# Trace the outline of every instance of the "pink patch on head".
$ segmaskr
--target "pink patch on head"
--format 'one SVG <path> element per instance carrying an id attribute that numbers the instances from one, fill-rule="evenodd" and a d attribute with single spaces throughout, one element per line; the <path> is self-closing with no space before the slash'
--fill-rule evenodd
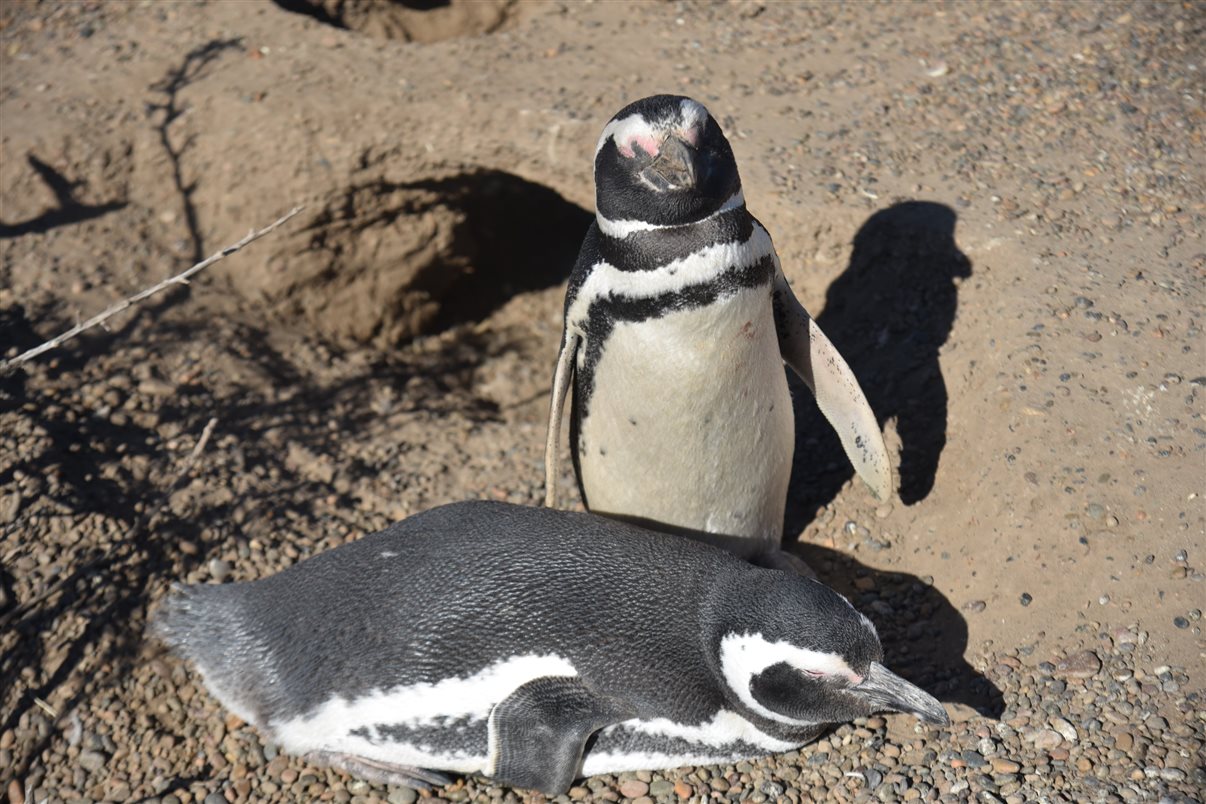
<path id="1" fill-rule="evenodd" d="M 865 680 L 863 676 L 852 672 L 848 675 L 854 685 L 860 684 Z"/>
<path id="2" fill-rule="evenodd" d="M 680 136 L 687 143 L 694 147 L 698 147 L 702 126 L 693 126 L 682 131 Z"/>
<path id="3" fill-rule="evenodd" d="M 620 145 L 620 152 L 627 157 L 634 157 L 633 145 L 639 146 L 646 154 L 652 157 L 656 157 L 660 151 L 660 142 L 652 136 L 646 133 L 634 135 L 634 136 Z"/>

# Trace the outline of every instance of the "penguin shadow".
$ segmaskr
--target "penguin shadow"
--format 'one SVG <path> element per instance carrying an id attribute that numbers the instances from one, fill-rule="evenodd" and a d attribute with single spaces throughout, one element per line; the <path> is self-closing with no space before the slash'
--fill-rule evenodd
<path id="1" fill-rule="evenodd" d="M 945 702 L 963 704 L 986 716 L 998 718 L 1004 710 L 1004 699 L 1000 689 L 965 660 L 968 638 L 967 624 L 954 605 L 926 580 L 907 573 L 876 570 L 837 550 L 814 544 L 801 544 L 796 551 L 818 575 L 818 579 L 843 595 L 875 624 L 884 650 L 884 664 L 893 671 Z"/>
<path id="2" fill-rule="evenodd" d="M 972 274 L 972 264 L 955 242 L 956 212 L 945 204 L 907 200 L 875 213 L 856 232 L 848 268 L 830 286 L 817 322 L 855 372 L 881 427 L 892 418 L 902 446 L 897 469 L 898 495 L 905 505 L 917 504 L 931 493 L 946 440 L 948 394 L 939 363 L 939 350 L 950 335 L 958 307 L 958 283 Z M 929 583 L 909 574 L 874 570 L 836 550 L 800 541 L 794 548 L 826 583 L 846 596 L 878 626 L 889 667 L 946 701 L 963 703 L 993 717 L 1004 711 L 1001 692 L 964 660 L 969 629 L 956 607 Z M 802 382 L 789 373 L 795 408 L 797 441 L 785 517 L 785 534 L 800 534 L 822 506 L 831 502 L 854 474 L 836 434 L 825 420 Z"/>
<path id="3" fill-rule="evenodd" d="M 949 336 L 957 311 L 958 282 L 972 274 L 972 264 L 955 243 L 956 213 L 946 205 L 924 201 L 906 201 L 874 213 L 855 235 L 849 266 L 829 287 L 823 312 L 815 320 L 854 370 L 881 427 L 893 418 L 901 444 L 897 476 L 899 499 L 906 505 L 916 504 L 930 494 L 946 439 L 948 394 L 939 363 L 939 350 Z M 795 406 L 797 441 L 786 518 L 786 532 L 799 534 L 818 509 L 831 501 L 854 474 L 835 433 L 823 418 L 806 387 L 792 375 L 792 396 L 802 401 Z"/>

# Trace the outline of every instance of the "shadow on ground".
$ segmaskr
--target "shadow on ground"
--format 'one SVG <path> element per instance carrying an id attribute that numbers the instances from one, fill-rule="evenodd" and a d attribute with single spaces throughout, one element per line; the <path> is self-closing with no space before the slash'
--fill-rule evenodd
<path id="1" fill-rule="evenodd" d="M 884 650 L 885 666 L 946 702 L 964 704 L 987 716 L 998 717 L 1004 709 L 1004 697 L 997 687 L 965 661 L 969 633 L 966 620 L 931 581 L 907 573 L 876 570 L 838 550 L 811 543 L 799 543 L 791 552 L 808 566 L 794 570 L 806 575 L 809 568 L 821 581 L 843 595 L 875 624 Z M 671 533 L 746 556 L 751 540 L 676 527 L 645 518 L 605 514 L 644 528 Z M 791 571 L 770 553 L 750 559 L 760 566 Z"/>
<path id="2" fill-rule="evenodd" d="M 77 193 L 84 182 L 71 180 L 31 153 L 27 155 L 27 161 L 55 197 L 57 206 L 29 220 L 14 224 L 0 223 L 0 239 L 17 237 L 28 234 L 41 234 L 58 227 L 90 220 L 124 208 L 127 202 L 118 200 L 96 204 L 85 204 L 77 198 Z"/>
<path id="3" fill-rule="evenodd" d="M 837 550 L 813 544 L 798 546 L 797 551 L 822 581 L 846 597 L 875 624 L 885 651 L 885 665 L 898 674 L 921 687 L 943 701 L 964 704 L 987 716 L 998 717 L 1004 709 L 1003 694 L 991 681 L 973 668 L 964 658 L 967 651 L 968 629 L 965 619 L 945 596 L 924 579 L 905 573 L 876 570 Z"/>
<path id="4" fill-rule="evenodd" d="M 909 506 L 926 498 L 932 489 L 946 437 L 948 395 L 939 364 L 939 350 L 948 338 L 956 316 L 958 281 L 971 275 L 972 265 L 955 243 L 956 212 L 944 204 L 910 200 L 872 214 L 855 235 L 849 266 L 828 288 L 825 307 L 817 322 L 854 370 L 881 426 L 893 418 L 902 445 L 896 472 L 900 501 Z M 839 552 L 812 544 L 797 544 L 796 548 L 825 582 L 844 594 L 878 625 L 889 667 L 944 700 L 964 703 L 988 715 L 999 715 L 1004 704 L 1000 691 L 966 662 L 967 624 L 950 601 L 924 580 L 908 574 L 876 571 Z M 789 372 L 796 412 L 797 440 L 784 529 L 790 538 L 804 529 L 819 508 L 831 502 L 854 473 L 836 435 L 821 414 L 806 387 Z"/>
<path id="5" fill-rule="evenodd" d="M 244 47 L 242 38 L 214 39 L 187 52 L 180 64 L 151 86 L 150 90 L 162 96 L 162 100 L 145 102 L 148 117 L 158 117 L 155 129 L 171 165 L 172 181 L 179 195 L 184 222 L 188 232 L 193 264 L 203 259 L 203 241 L 194 200 L 198 180 L 186 181 L 183 163 L 185 155 L 196 142 L 192 134 L 179 143 L 173 142 L 171 126 L 191 109 L 181 99 L 182 90 L 204 78 L 209 68 L 228 50 L 242 51 Z"/>
<path id="6" fill-rule="evenodd" d="M 908 200 L 873 214 L 855 235 L 849 266 L 829 287 L 824 308 L 816 321 L 854 370 L 881 426 L 893 418 L 902 446 L 896 471 L 899 498 L 909 506 L 925 499 L 931 491 L 946 438 L 948 396 L 939 363 L 939 350 L 948 338 L 956 316 L 958 287 L 956 281 L 971 275 L 972 264 L 955 243 L 956 213 L 944 204 Z M 805 386 L 790 374 L 795 405 L 797 442 L 784 531 L 798 535 L 820 507 L 830 502 L 854 473 L 834 432 L 822 416 Z"/>
<path id="7" fill-rule="evenodd" d="M 273 266 L 269 278 L 282 311 L 299 310 L 316 330 L 340 342 L 373 343 L 382 349 L 486 318 L 517 295 L 556 286 L 567 279 L 593 215 L 550 188 L 502 170 L 473 167 L 451 174 L 395 183 L 378 177 L 351 185 L 331 195 L 281 264 L 290 270 L 277 276 Z"/>
<path id="8" fill-rule="evenodd" d="M 385 397 L 389 414 L 414 412 L 435 419 L 454 415 L 475 423 L 499 419 L 498 404 L 476 392 L 475 376 L 483 363 L 520 347 L 514 331 L 481 331 L 471 320 L 412 348 L 381 352 L 341 348 L 307 337 L 273 339 L 264 322 L 234 317 L 224 294 L 202 293 L 167 317 L 136 315 L 119 331 L 89 333 L 42 357 L 36 375 L 21 371 L 0 380 L 0 417 L 17 432 L 31 434 L 23 450 L 0 465 L 0 489 L 21 489 L 15 526 L 28 535 L 0 578 L 6 601 L 0 609 L 0 689 L 8 690 L 0 730 L 31 728 L 39 739 L 14 760 L 12 771 L 20 779 L 79 703 L 128 669 L 143 645 L 142 625 L 150 601 L 238 540 L 239 523 L 257 519 L 290 523 L 316 539 L 293 546 L 306 554 L 344 513 L 357 507 L 356 493 L 382 470 L 360 451 L 343 449 L 350 435 L 381 431 Z M 0 310 L 0 341 L 24 348 L 41 342 L 58 330 L 48 309 L 31 319 L 20 306 Z M 339 476 L 335 483 L 289 459 L 290 451 L 327 458 Z M 187 455 L 210 419 L 217 419 L 214 437 L 193 465 Z M 283 549 L 291 540 L 287 529 L 266 538 Z M 482 292 L 507 294 L 512 288 L 497 279 Z M 24 592 L 15 600 L 16 575 L 24 575 Z M 212 492 L 218 487 L 232 492 L 215 502 Z M 481 309 L 492 310 L 501 302 L 486 298 Z M 48 712 L 46 700 L 55 700 L 56 714 Z M 287 354 L 273 342 L 289 343 Z"/>

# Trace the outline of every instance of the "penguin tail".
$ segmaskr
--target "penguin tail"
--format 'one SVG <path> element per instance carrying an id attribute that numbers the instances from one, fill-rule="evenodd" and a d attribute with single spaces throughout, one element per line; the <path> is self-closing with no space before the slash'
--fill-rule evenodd
<path id="1" fill-rule="evenodd" d="M 171 593 L 151 615 L 148 628 L 149 634 L 165 644 L 177 654 L 195 665 L 209 691 L 228 709 L 247 722 L 262 726 L 264 721 L 258 689 L 262 669 L 249 659 L 263 653 L 254 649 L 257 641 L 248 633 L 243 617 L 238 585 L 191 585 L 173 584 Z"/>
<path id="2" fill-rule="evenodd" d="M 148 631 L 154 637 L 187 658 L 196 660 L 189 647 L 204 630 L 205 613 L 204 594 L 199 591 L 201 587 L 172 583 L 171 593 L 151 614 Z"/>

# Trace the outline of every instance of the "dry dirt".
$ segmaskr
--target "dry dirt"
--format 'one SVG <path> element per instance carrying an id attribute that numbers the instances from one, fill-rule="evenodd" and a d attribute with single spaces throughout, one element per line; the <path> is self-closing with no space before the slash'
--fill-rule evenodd
<path id="1" fill-rule="evenodd" d="M 798 437 L 787 537 L 827 581 L 870 607 L 899 666 L 926 656 L 949 667 L 925 670 L 954 700 L 997 715 L 979 677 L 1003 650 L 1029 665 L 1087 648 L 1103 652 L 1122 629 L 1138 635 L 1149 674 L 1167 665 L 1201 691 L 1206 675 L 1200 613 L 1206 602 L 1204 279 L 1203 7 L 1199 4 L 851 5 L 764 3 L 389 3 L 382 0 L 107 4 L 2 1 L 0 13 L 0 357 L 9 357 L 305 203 L 290 225 L 177 288 L 0 381 L 0 777 L 15 796 L 55 780 L 55 799 L 110 797 L 247 795 L 229 761 L 191 742 L 162 685 L 196 681 L 141 634 L 146 612 L 176 580 L 251 579 L 432 505 L 478 496 L 533 503 L 541 500 L 544 420 L 566 276 L 594 204 L 590 162 L 600 126 L 627 101 L 656 92 L 688 93 L 708 105 L 734 144 L 750 208 L 770 230 L 797 294 L 855 368 L 898 456 L 899 499 L 879 506 L 857 482 L 805 390 L 796 384 Z M 94 737 L 113 766 L 79 769 L 79 730 Z M 1163 711 L 1201 731 L 1201 703 Z M 908 581 L 918 592 L 904 600 L 873 594 Z M 138 751 L 155 759 L 141 772 L 121 762 Z M 210 420 L 213 432 L 193 463 L 189 457 Z M 560 488 L 573 488 L 567 459 Z"/>

